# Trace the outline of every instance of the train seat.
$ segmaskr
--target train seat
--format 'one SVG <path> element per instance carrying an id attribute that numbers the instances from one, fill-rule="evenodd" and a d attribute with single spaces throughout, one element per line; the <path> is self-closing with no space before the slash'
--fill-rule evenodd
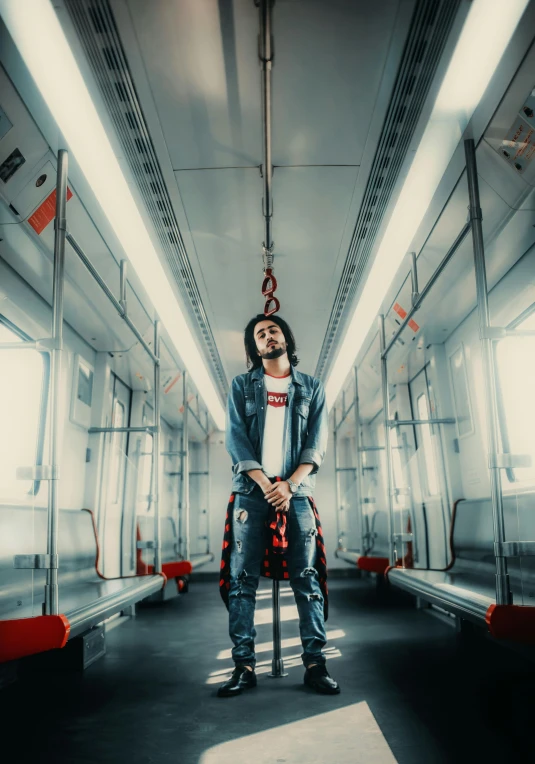
<path id="1" fill-rule="evenodd" d="M 190 560 L 181 560 L 178 550 L 178 536 L 174 519 L 168 515 L 160 519 L 161 549 L 162 571 L 168 580 L 168 584 L 174 579 L 179 593 L 187 590 L 187 576 L 196 568 L 203 564 L 213 561 L 213 554 L 209 553 L 192 555 Z M 146 546 L 146 542 L 154 538 L 154 518 L 145 516 L 137 516 L 138 553 L 137 558 L 137 570 L 138 574 L 152 573 L 154 569 L 153 560 L 153 549 Z M 160 599 L 168 599 L 175 594 L 171 586 L 166 584 L 165 589 L 149 598 L 153 601 Z"/>
<path id="2" fill-rule="evenodd" d="M 42 569 L 20 569 L 13 566 L 14 555 L 33 555 L 46 553 L 47 521 L 47 509 L 5 505 L 0 510 L 0 662 L 63 645 L 67 640 L 79 635 L 111 616 L 123 610 L 162 588 L 166 578 L 158 575 L 136 576 L 106 580 L 97 570 L 98 542 L 91 512 L 81 510 L 60 510 L 58 547 L 59 559 L 58 581 L 59 585 L 59 611 L 64 625 L 62 643 L 49 645 L 45 637 L 42 646 L 39 635 L 40 629 L 50 626 L 53 616 L 43 616 L 44 593 L 46 580 L 46 571 Z"/>
<path id="3" fill-rule="evenodd" d="M 444 571 L 401 568 L 389 568 L 386 574 L 390 583 L 462 617 L 489 625 L 489 620 L 496 602 L 496 572 L 494 552 L 492 507 L 490 499 L 460 500 L 453 515 L 452 540 L 452 563 Z M 504 496 L 504 515 L 507 540 L 535 540 L 535 492 L 521 494 Z M 521 606 L 525 618 L 535 601 L 535 557 L 508 558 L 507 563 L 514 606 Z"/>
<path id="4" fill-rule="evenodd" d="M 160 519 L 160 536 L 162 571 L 167 579 L 166 586 L 149 597 L 148 601 L 156 601 L 167 600 L 179 593 L 187 591 L 188 576 L 192 571 L 191 561 L 181 560 L 178 551 L 178 536 L 176 530 L 176 525 L 172 517 L 166 516 Z M 147 546 L 154 538 L 154 518 L 146 516 L 137 516 L 137 562 L 136 569 L 138 574 L 142 575 L 154 572 L 154 552 L 152 546 Z"/>

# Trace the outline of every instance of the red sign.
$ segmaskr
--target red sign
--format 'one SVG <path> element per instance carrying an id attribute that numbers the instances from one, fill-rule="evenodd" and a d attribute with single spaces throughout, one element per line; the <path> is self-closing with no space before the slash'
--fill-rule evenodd
<path id="1" fill-rule="evenodd" d="M 419 329 L 420 328 L 418 324 L 412 319 L 408 322 L 408 326 L 415 332 L 417 332 Z"/>
<path id="2" fill-rule="evenodd" d="M 267 392 L 267 402 L 269 406 L 278 407 L 282 407 L 286 406 L 287 400 L 287 393 L 273 393 Z"/>
<path id="3" fill-rule="evenodd" d="M 403 320 L 407 316 L 407 312 L 396 302 L 393 307 L 393 309 Z"/>
<path id="4" fill-rule="evenodd" d="M 55 188 L 40 206 L 39 206 L 28 220 L 29 223 L 39 236 L 41 233 L 54 218 L 56 213 L 56 190 Z M 71 190 L 67 187 L 67 201 L 69 201 L 72 196 Z"/>

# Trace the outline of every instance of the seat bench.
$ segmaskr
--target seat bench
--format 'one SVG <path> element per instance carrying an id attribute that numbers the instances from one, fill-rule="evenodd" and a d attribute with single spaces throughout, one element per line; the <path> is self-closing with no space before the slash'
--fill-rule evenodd
<path id="1" fill-rule="evenodd" d="M 134 576 L 106 580 L 98 570 L 98 541 L 92 514 L 86 510 L 59 510 L 58 543 L 59 565 L 58 574 L 59 616 L 43 616 L 46 571 L 42 569 L 24 569 L 14 568 L 13 556 L 42 554 L 46 552 L 47 524 L 47 508 L 20 506 L 1 506 L 0 511 L 0 663 L 57 647 L 63 647 L 66 642 L 162 588 L 166 578 L 159 575 Z"/>
<path id="2" fill-rule="evenodd" d="M 389 559 L 385 557 L 362 555 L 356 551 L 341 549 L 337 549 L 334 555 L 338 558 L 355 565 L 358 569 L 362 571 L 375 573 L 383 575 L 389 566 Z"/>
<path id="3" fill-rule="evenodd" d="M 490 499 L 457 501 L 453 515 L 451 531 L 452 563 L 443 571 L 396 567 L 387 569 L 386 575 L 390 583 L 461 617 L 486 626 L 493 635 L 500 638 L 529 642 L 535 641 L 535 557 L 507 558 L 507 565 L 513 602 L 509 605 L 496 606 L 496 569 L 495 564 L 492 507 Z M 503 501 L 506 539 L 535 540 L 535 492 L 505 496 Z"/>
<path id="4" fill-rule="evenodd" d="M 178 536 L 175 523 L 172 517 L 167 516 L 160 518 L 160 542 L 162 566 L 162 571 L 168 580 L 165 587 L 150 598 L 152 602 L 170 599 L 180 593 L 186 592 L 188 588 L 188 577 L 194 568 L 191 561 L 179 559 L 178 548 Z M 154 535 L 154 518 L 145 516 L 137 516 L 137 574 L 153 573 L 154 569 L 154 549 L 153 545 Z"/>

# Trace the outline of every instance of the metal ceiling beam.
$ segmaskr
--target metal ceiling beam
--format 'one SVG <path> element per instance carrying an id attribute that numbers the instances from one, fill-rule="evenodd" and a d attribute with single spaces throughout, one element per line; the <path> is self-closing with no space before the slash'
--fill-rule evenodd
<path id="1" fill-rule="evenodd" d="M 263 212 L 265 228 L 263 247 L 264 251 L 264 258 L 271 256 L 273 247 L 272 234 L 272 174 L 273 170 L 272 161 L 272 144 L 271 121 L 272 102 L 271 93 L 272 83 L 271 78 L 273 58 L 271 10 L 273 4 L 272 0 L 254 0 L 259 8 L 260 24 L 259 51 L 262 73 L 262 100 L 263 122 L 263 162 L 262 166 L 263 188 Z M 271 267 L 271 262 L 264 262 L 264 267 Z"/>

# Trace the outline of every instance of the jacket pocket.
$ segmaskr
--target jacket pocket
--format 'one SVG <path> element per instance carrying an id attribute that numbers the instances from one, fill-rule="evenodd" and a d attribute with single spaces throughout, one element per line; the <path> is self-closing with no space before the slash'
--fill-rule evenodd
<path id="1" fill-rule="evenodd" d="M 254 398 L 246 398 L 245 401 L 245 415 L 248 416 L 253 416 L 256 412 L 256 403 Z"/>

